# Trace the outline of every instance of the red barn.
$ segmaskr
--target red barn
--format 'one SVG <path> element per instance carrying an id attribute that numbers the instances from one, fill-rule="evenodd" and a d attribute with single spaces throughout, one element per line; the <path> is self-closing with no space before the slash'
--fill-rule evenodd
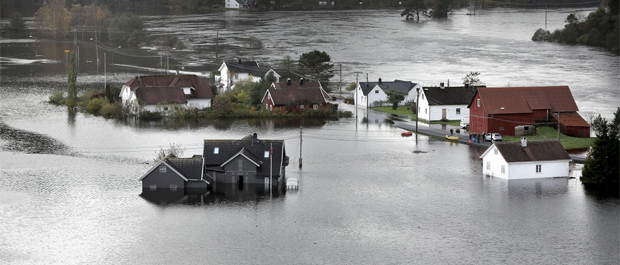
<path id="1" fill-rule="evenodd" d="M 479 88 L 469 105 L 470 111 L 470 133 L 496 132 L 505 135 L 511 136 L 515 135 L 515 127 L 523 125 L 526 129 L 530 126 L 545 125 L 557 127 L 557 115 L 560 114 L 561 131 L 567 135 L 579 137 L 590 137 L 590 127 L 577 112 L 578 108 L 568 86 L 551 86 L 547 87 L 505 87 L 501 88 L 485 87 Z"/>

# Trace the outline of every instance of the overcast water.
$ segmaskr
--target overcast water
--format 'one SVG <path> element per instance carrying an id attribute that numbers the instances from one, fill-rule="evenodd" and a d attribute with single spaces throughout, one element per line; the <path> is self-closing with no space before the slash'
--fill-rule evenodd
<path id="1" fill-rule="evenodd" d="M 604 197 L 584 190 L 580 183 L 581 165 L 571 165 L 571 178 L 511 181 L 482 176 L 480 156 L 485 149 L 431 139 L 425 136 L 401 138 L 402 130 L 391 126 L 385 115 L 360 111 L 359 119 L 311 120 L 162 121 L 158 122 L 115 121 L 83 114 L 69 115 L 66 108 L 53 106 L 44 102 L 53 91 L 67 88 L 63 51 L 72 45 L 29 40 L 1 40 L 0 125 L 30 137 L 37 153 L 6 150 L 17 141 L 7 134 L 0 139 L 0 175 L 0 264 L 161 264 L 178 263 L 223 264 L 616 264 L 620 263 L 620 204 L 617 198 Z M 476 16 L 466 16 L 464 8 L 445 21 L 404 22 L 397 10 L 369 11 L 237 13 L 143 17 L 150 34 L 177 34 L 189 48 L 183 51 L 172 51 L 175 64 L 186 66 L 187 71 L 205 74 L 215 66 L 215 32 L 219 29 L 218 57 L 227 59 L 252 58 L 274 65 L 287 53 L 296 59 L 301 53 L 315 49 L 327 52 L 337 64 L 342 63 L 344 83 L 356 81 L 353 72 L 362 72 L 359 79 L 405 79 L 431 86 L 448 80 L 457 85 L 468 71 L 481 71 L 481 79 L 489 86 L 569 85 L 580 110 L 599 113 L 608 119 L 619 105 L 619 57 L 597 48 L 531 42 L 530 37 L 537 28 L 544 27 L 544 10 L 487 9 Z M 237 139 L 255 132 L 263 139 L 283 139 L 291 163 L 286 169 L 287 176 L 300 179 L 300 191 L 277 192 L 272 199 L 264 189 L 237 190 L 226 189 L 204 195 L 171 193 L 143 193 L 138 179 L 152 166 L 156 151 L 173 143 L 183 145 L 186 155 L 201 154 L 203 139 Z M 153 50 L 122 49 L 107 52 L 107 82 L 119 85 L 136 75 L 156 72 L 159 58 Z M 84 47 L 78 82 L 82 88 L 103 88 L 103 64 L 96 73 L 94 49 Z M 576 9 L 550 10 L 548 29 L 562 28 L 565 17 Z M 303 125 L 303 168 L 299 168 L 299 127 Z M 260 40 L 263 48 L 247 48 L 250 37 Z M 355 112 L 354 106 L 341 104 L 339 108 Z M 55 148 L 42 148 L 50 141 Z"/>

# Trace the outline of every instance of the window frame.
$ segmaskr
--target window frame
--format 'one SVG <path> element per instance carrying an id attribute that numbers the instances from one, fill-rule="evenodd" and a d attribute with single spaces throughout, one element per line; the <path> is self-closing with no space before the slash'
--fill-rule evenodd
<path id="1" fill-rule="evenodd" d="M 460 115 L 461 113 L 461 109 L 460 108 L 456 108 L 456 114 Z"/>
<path id="2" fill-rule="evenodd" d="M 265 150 L 264 153 L 264 158 L 269 158 L 270 157 L 269 153 L 270 155 L 270 151 L 269 150 Z"/>
<path id="3" fill-rule="evenodd" d="M 213 152 L 213 154 L 217 154 L 215 155 L 219 154 L 219 147 L 214 147 Z"/>
<path id="4" fill-rule="evenodd" d="M 159 173 L 167 173 L 167 166 L 162 164 L 160 164 L 159 167 Z"/>
<path id="5" fill-rule="evenodd" d="M 477 107 L 480 107 L 481 103 L 481 99 L 479 97 L 477 100 L 477 105 L 476 103 Z"/>

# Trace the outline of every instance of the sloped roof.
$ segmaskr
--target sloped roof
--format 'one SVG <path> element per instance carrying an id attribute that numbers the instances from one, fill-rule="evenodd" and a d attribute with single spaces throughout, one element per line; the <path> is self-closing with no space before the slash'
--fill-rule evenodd
<path id="1" fill-rule="evenodd" d="M 466 105 L 470 103 L 476 92 L 478 88 L 472 87 L 467 88 L 463 87 L 444 87 L 443 89 L 440 87 L 426 87 L 422 89 L 430 106 L 431 105 Z"/>
<path id="2" fill-rule="evenodd" d="M 309 104 L 323 104 L 327 103 L 325 97 L 325 96 L 320 88 L 308 88 L 306 89 L 269 89 L 268 92 L 271 96 L 275 105 L 283 105 L 304 103 Z"/>
<path id="3" fill-rule="evenodd" d="M 565 126 L 572 127 L 587 127 L 589 128 L 590 126 L 578 113 L 574 112 L 572 113 L 561 113 L 560 116 L 560 123 Z M 553 113 L 552 115 L 557 121 L 557 113 Z"/>
<path id="4" fill-rule="evenodd" d="M 144 105 L 167 104 L 187 104 L 187 99 L 182 88 L 176 87 L 136 87 L 135 92 L 136 96 L 138 99 L 139 104 Z"/>
<path id="5" fill-rule="evenodd" d="M 134 91 L 139 87 L 193 87 L 194 89 L 191 98 L 202 99 L 208 99 L 214 97 L 211 87 L 207 82 L 207 81 L 195 75 L 152 75 L 150 76 L 136 76 L 124 84 Z"/>
<path id="6" fill-rule="evenodd" d="M 522 147 L 520 142 L 509 142 L 493 143 L 507 163 L 516 162 L 550 161 L 561 160 L 571 160 L 570 156 L 562 146 L 560 142 L 556 140 L 543 140 L 541 141 L 528 141 L 526 148 Z"/>
<path id="7" fill-rule="evenodd" d="M 169 157 L 165 159 L 168 164 L 173 167 L 182 174 L 188 179 L 200 179 L 202 174 L 202 157 L 198 158 L 183 158 Z"/>
<path id="8" fill-rule="evenodd" d="M 496 114 L 506 114 L 531 113 L 537 109 L 548 109 L 552 112 L 574 112 L 579 110 L 568 86 L 549 86 L 545 87 L 481 87 L 477 89 L 486 112 L 490 112 L 497 109 Z M 504 109 L 498 109 L 504 107 Z"/>
<path id="9" fill-rule="evenodd" d="M 369 92 L 373 90 L 375 86 L 379 86 L 384 92 L 397 92 L 403 94 L 408 94 L 410 90 L 414 88 L 417 84 L 410 81 L 397 80 L 390 82 L 382 81 L 381 83 L 377 82 L 359 82 L 360 86 L 364 95 L 368 95 Z"/>
<path id="10" fill-rule="evenodd" d="M 273 83 L 275 89 L 294 89 L 317 88 L 322 87 L 319 81 L 304 81 L 302 86 L 298 83 L 300 82 L 291 82 L 291 85 L 287 85 L 287 82 Z"/>
<path id="11" fill-rule="evenodd" d="M 226 63 L 227 67 L 230 72 L 239 73 L 246 73 L 250 74 L 254 76 L 261 77 L 265 76 L 272 68 L 264 67 L 253 66 L 234 64 L 236 63 Z M 274 70 L 275 75 L 278 75 L 276 71 Z"/>
<path id="12" fill-rule="evenodd" d="M 280 175 L 279 165 L 283 164 L 283 160 L 286 154 L 283 140 L 265 140 L 259 139 L 258 142 L 253 142 L 251 137 L 238 140 L 204 140 L 204 150 L 203 156 L 205 160 L 205 168 L 209 168 L 220 169 L 222 164 L 237 154 L 244 149 L 245 154 L 251 154 L 261 166 L 257 168 L 258 172 L 256 173 L 259 175 L 268 176 L 270 172 L 270 163 L 269 158 L 264 158 L 264 152 L 270 150 L 272 143 L 273 145 L 273 164 L 274 166 L 273 175 L 276 176 Z M 218 146 L 218 154 L 214 154 L 214 148 Z"/>

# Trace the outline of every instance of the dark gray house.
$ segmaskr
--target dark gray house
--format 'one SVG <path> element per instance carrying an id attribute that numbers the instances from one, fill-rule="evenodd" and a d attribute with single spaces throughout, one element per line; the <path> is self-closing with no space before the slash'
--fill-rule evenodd
<path id="1" fill-rule="evenodd" d="M 205 178 L 202 170 L 203 166 L 203 159 L 200 155 L 189 158 L 178 158 L 173 156 L 169 156 L 158 162 L 145 174 L 140 179 L 142 182 L 143 189 L 152 191 L 167 190 L 174 191 L 182 189 L 202 189 L 206 190 L 211 181 L 210 179 Z"/>
<path id="2" fill-rule="evenodd" d="M 286 154 L 283 140 L 259 140 L 256 134 L 237 140 L 205 140 L 203 155 L 199 155 L 189 158 L 179 158 L 172 156 L 167 157 L 157 163 L 141 177 L 143 190 L 154 191 L 160 191 L 165 190 L 169 191 L 186 190 L 201 190 L 214 189 L 217 184 L 226 184 L 241 190 L 247 190 L 249 185 L 257 186 L 264 185 L 265 189 L 269 188 L 270 182 L 274 186 L 280 187 L 285 177 L 285 168 L 288 164 L 288 158 Z"/>
<path id="3" fill-rule="evenodd" d="M 279 186 L 284 182 L 285 174 L 285 168 L 288 164 L 288 158 L 286 154 L 283 140 L 260 140 L 255 133 L 239 140 L 205 140 L 203 154 L 204 162 L 204 178 L 212 180 L 213 186 L 224 184 L 233 185 L 239 189 L 246 189 L 250 185 L 264 185 L 267 189 L 271 183 L 274 186 Z M 273 182 L 269 181 L 272 175 Z"/>

